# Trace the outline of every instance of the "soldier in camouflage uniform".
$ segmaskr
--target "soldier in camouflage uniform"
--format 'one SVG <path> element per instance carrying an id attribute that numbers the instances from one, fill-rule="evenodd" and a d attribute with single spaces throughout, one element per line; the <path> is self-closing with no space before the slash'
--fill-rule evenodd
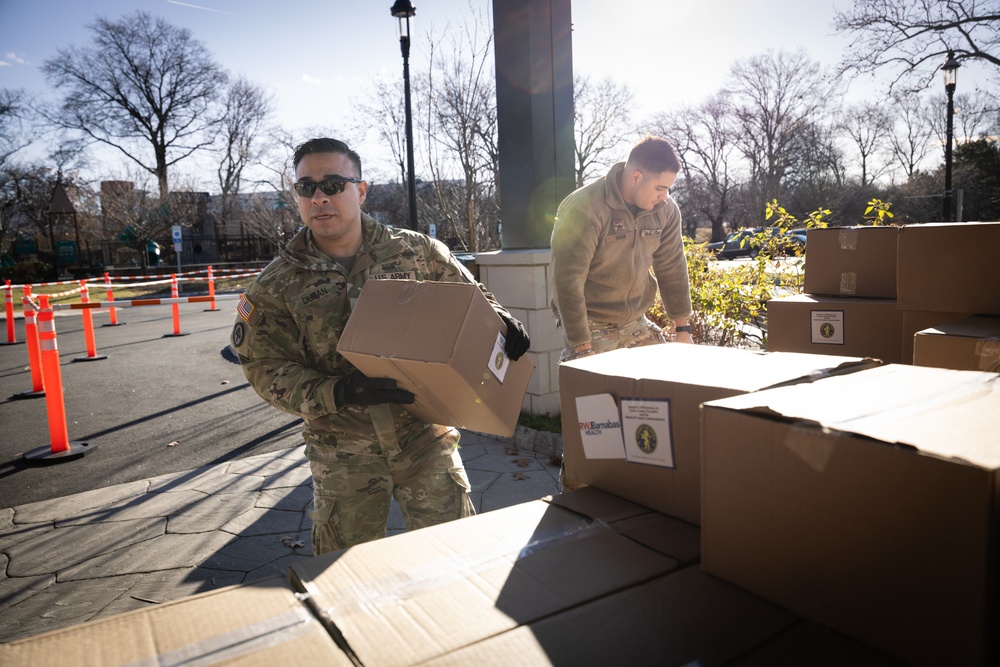
<path id="1" fill-rule="evenodd" d="M 231 340 L 247 380 L 264 399 L 277 408 L 303 418 L 306 453 L 312 469 L 314 494 L 312 544 L 316 555 L 384 537 L 391 498 L 395 497 L 410 530 L 475 514 L 468 495 L 470 485 L 458 452 L 459 433 L 454 428 L 421 422 L 402 408 L 415 397 L 388 378 L 366 378 L 335 350 L 354 303 L 367 280 L 394 278 L 478 284 L 507 326 L 506 353 L 515 360 L 528 350 L 529 340 L 524 329 L 440 242 L 418 233 L 384 226 L 360 211 L 368 186 L 361 178 L 361 158 L 344 143 L 334 139 L 312 139 L 297 148 L 293 159 L 300 214 L 305 225 L 242 295 Z"/>

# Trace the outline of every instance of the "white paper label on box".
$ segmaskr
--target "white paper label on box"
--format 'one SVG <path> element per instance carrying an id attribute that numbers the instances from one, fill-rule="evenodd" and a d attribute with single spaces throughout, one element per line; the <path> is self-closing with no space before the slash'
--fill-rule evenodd
<path id="1" fill-rule="evenodd" d="M 587 459 L 621 459 L 625 458 L 621 425 L 618 408 L 611 394 L 597 394 L 599 395 L 582 396 L 575 399 L 584 454 Z"/>
<path id="2" fill-rule="evenodd" d="M 811 311 L 811 343 L 816 344 L 827 344 L 844 345 L 844 311 Z"/>
<path id="3" fill-rule="evenodd" d="M 490 371 L 498 380 L 502 384 L 504 380 L 510 361 L 505 352 L 505 337 L 502 332 L 498 332 L 496 341 L 493 347 L 488 365 Z"/>
<path id="4" fill-rule="evenodd" d="M 675 468 L 671 433 L 670 408 L 670 399 L 661 399 L 621 398 L 621 420 L 627 461 L 648 464 L 671 468 Z"/>

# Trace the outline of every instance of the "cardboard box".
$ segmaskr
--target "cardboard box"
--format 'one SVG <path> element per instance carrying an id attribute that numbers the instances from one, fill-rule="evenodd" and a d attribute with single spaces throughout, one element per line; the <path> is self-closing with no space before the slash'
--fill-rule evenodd
<path id="1" fill-rule="evenodd" d="M 902 311 L 901 363 L 912 364 L 914 356 L 914 343 L 916 333 L 930 327 L 940 326 L 969 317 L 969 313 L 940 312 L 935 311 Z"/>
<path id="2" fill-rule="evenodd" d="M 771 351 L 859 356 L 876 358 L 891 363 L 902 362 L 902 313 L 898 311 L 896 301 L 891 299 L 867 299 L 803 294 L 771 299 L 767 305 L 767 349 Z"/>
<path id="3" fill-rule="evenodd" d="M 702 569 L 904 661 L 924 665 L 996 665 L 998 656 L 998 607 L 1000 580 L 1000 374 L 888 365 L 805 385 L 775 389 L 709 402 L 703 406 L 703 496 Z"/>
<path id="4" fill-rule="evenodd" d="M 898 243 L 897 295 L 899 308 L 904 310 L 958 312 L 983 315 L 1000 313 L 1000 264 L 997 260 L 997 250 L 1000 246 L 1000 222 L 987 223 L 935 223 L 906 225 L 899 228 Z"/>
<path id="5" fill-rule="evenodd" d="M 7 667 L 33 667 L 62 664 L 78 667 L 105 667 L 129 665 L 209 665 L 224 664 L 228 667 L 273 667 L 277 665 L 325 665 L 349 667 L 354 665 L 293 593 L 287 581 L 281 577 L 272 577 L 255 583 L 220 589 L 145 609 L 128 612 L 0 645 L 0 663 Z"/>
<path id="6" fill-rule="evenodd" d="M 478 287 L 469 284 L 425 282 L 398 280 L 375 280 L 366 283 L 338 343 L 338 351 L 368 377 L 388 377 L 396 379 L 399 385 L 415 394 L 416 403 L 405 407 L 411 414 L 430 423 L 444 424 L 486 433 L 509 436 L 514 433 L 534 364 L 527 355 L 512 363 L 503 352 L 505 325 Z"/>
<path id="7" fill-rule="evenodd" d="M 291 565 L 294 586 L 308 596 L 308 603 L 359 664 L 386 667 L 416 664 L 613 593 L 633 587 L 677 569 L 677 562 L 618 534 L 615 529 L 540 500 L 398 535 Z"/>
<path id="8" fill-rule="evenodd" d="M 869 299 L 823 296 L 805 294 L 772 299 L 768 303 L 768 350 L 775 351 L 858 356 L 878 358 L 888 363 L 911 363 L 913 355 L 913 337 L 916 332 L 927 327 L 966 317 L 967 313 L 924 311 L 900 311 L 896 301 L 888 299 Z"/>
<path id="9" fill-rule="evenodd" d="M 1000 372 L 1000 317 L 990 316 L 974 316 L 919 331 L 915 334 L 913 364 L 920 366 L 926 366 L 964 370 L 976 370 L 990 372 Z"/>
<path id="10" fill-rule="evenodd" d="M 783 353 L 767 353 L 709 346 L 669 344 L 611 351 L 563 363 L 559 370 L 563 432 L 563 475 L 568 489 L 582 485 L 594 486 L 631 501 L 694 524 L 700 524 L 701 473 L 699 407 L 702 402 L 751 391 L 786 382 L 805 381 L 830 373 L 847 372 L 879 363 L 855 358 Z"/>
<path id="11" fill-rule="evenodd" d="M 897 227 L 863 227 L 834 227 L 808 229 L 807 234 L 807 253 L 804 278 L 804 291 L 809 294 L 834 296 L 896 299 L 897 245 Z"/>
<path id="12" fill-rule="evenodd" d="M 596 665 L 723 665 L 794 625 L 795 617 L 779 608 L 701 572 L 694 566 L 504 633 L 424 663 L 429 667 L 465 667 L 471 665 L 503 666 Z"/>

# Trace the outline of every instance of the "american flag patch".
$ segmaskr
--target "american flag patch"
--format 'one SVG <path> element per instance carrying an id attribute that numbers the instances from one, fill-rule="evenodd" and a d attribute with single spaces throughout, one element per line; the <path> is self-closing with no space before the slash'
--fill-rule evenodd
<path id="1" fill-rule="evenodd" d="M 239 316 L 245 321 L 249 321 L 254 311 L 255 307 L 246 296 L 245 294 L 242 294 L 239 300 L 237 310 Z"/>

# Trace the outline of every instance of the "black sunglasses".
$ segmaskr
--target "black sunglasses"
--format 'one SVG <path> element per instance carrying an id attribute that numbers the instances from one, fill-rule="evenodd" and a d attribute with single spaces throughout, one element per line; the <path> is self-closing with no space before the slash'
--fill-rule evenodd
<path id="1" fill-rule="evenodd" d="M 347 183 L 360 183 L 362 179 L 355 177 L 346 177 L 338 175 L 334 175 L 325 178 L 319 183 L 308 181 L 301 181 L 294 183 L 293 188 L 300 197 L 312 197 L 318 186 L 327 196 L 333 196 L 343 192 L 346 187 Z"/>

